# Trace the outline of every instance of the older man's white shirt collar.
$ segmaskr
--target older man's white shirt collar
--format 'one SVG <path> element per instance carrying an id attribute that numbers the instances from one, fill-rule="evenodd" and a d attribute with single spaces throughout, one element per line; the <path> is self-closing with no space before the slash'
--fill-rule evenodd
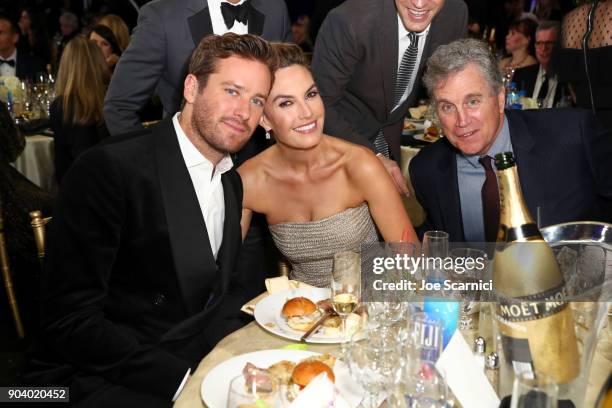
<path id="1" fill-rule="evenodd" d="M 181 127 L 178 119 L 181 112 L 175 114 L 172 120 L 179 144 L 181 152 L 187 168 L 203 165 L 210 168 L 211 178 L 216 174 L 222 174 L 230 170 L 233 166 L 233 162 L 229 154 L 223 157 L 215 167 L 212 162 L 199 152 L 186 135 Z"/>

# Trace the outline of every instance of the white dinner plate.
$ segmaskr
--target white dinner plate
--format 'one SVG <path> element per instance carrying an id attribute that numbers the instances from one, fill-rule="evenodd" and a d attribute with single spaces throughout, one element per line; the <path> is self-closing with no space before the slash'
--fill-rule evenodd
<path id="1" fill-rule="evenodd" d="M 270 332 L 279 336 L 292 340 L 299 340 L 303 336 L 305 332 L 295 330 L 289 327 L 281 314 L 282 308 L 286 301 L 292 298 L 302 296 L 316 302 L 330 297 L 330 289 L 326 288 L 299 288 L 280 292 L 270 295 L 262 300 L 256 305 L 254 315 L 255 319 L 261 327 Z M 318 331 L 309 336 L 306 342 L 311 343 L 333 344 L 342 342 L 342 337 L 326 335 Z"/>
<path id="2" fill-rule="evenodd" d="M 424 136 L 424 134 L 416 134 L 412 136 L 415 140 L 424 141 L 422 142 L 432 143 L 438 140 L 437 138 L 436 140 L 426 139 Z"/>
<path id="3" fill-rule="evenodd" d="M 319 353 L 301 350 L 291 350 L 275 349 L 273 350 L 264 350 L 236 356 L 219 364 L 208 372 L 201 385 L 201 397 L 208 408 L 226 408 L 229 385 L 231 380 L 241 374 L 243 369 L 248 361 L 258 367 L 264 368 L 283 360 L 297 362 Z M 333 371 L 335 376 L 335 385 L 344 399 L 353 407 L 358 406 L 362 398 L 363 390 L 351 377 L 348 367 L 340 361 L 336 361 Z"/>

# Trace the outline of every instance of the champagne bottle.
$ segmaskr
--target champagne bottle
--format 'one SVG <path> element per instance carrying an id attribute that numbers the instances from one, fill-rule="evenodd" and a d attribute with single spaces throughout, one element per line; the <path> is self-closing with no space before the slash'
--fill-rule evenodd
<path id="1" fill-rule="evenodd" d="M 511 152 L 495 155 L 500 199 L 500 219 L 495 256 L 493 262 L 493 281 L 495 290 L 501 295 L 495 312 L 502 338 L 502 345 L 506 360 L 512 362 L 515 373 L 530 371 L 534 377 L 537 372 L 545 373 L 560 384 L 568 383 L 579 374 L 579 357 L 571 309 L 564 299 L 564 279 L 551 249 L 542 237 L 529 212 L 522 196 L 515 160 Z"/>

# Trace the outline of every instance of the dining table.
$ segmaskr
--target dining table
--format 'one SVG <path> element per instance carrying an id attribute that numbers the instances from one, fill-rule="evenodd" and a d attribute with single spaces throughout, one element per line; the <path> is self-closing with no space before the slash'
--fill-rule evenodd
<path id="1" fill-rule="evenodd" d="M 54 155 L 54 141 L 53 137 L 43 134 L 34 134 L 25 137 L 26 144 L 23 153 L 14 161 L 13 166 L 28 179 L 44 190 L 51 192 L 57 188 L 57 184 L 55 178 Z"/>
<path id="2" fill-rule="evenodd" d="M 296 342 L 273 334 L 265 330 L 256 322 L 252 322 L 230 334 L 220 341 L 212 351 L 204 357 L 174 404 L 174 408 L 218 408 L 216 407 L 206 407 L 202 399 L 200 390 L 203 381 L 209 371 L 219 364 L 236 356 L 243 354 L 261 350 L 280 349 L 293 346 Z M 599 341 L 596 347 L 588 383 L 584 408 L 589 408 L 593 407 L 600 389 L 612 370 L 612 333 L 608 333 L 611 341 Z M 337 344 L 310 344 L 306 345 L 308 351 L 323 353 L 327 352 L 338 355 L 341 347 Z M 461 332 L 470 345 L 477 332 Z M 225 389 L 218 392 L 227 392 Z M 611 328 L 606 328 L 610 332 Z"/>

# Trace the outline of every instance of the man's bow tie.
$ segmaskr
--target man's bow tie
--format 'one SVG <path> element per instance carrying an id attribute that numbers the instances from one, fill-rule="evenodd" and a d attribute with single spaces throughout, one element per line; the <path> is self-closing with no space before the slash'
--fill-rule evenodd
<path id="1" fill-rule="evenodd" d="M 8 60 L 0 59 L 0 65 L 5 64 L 7 64 L 12 67 L 15 67 L 15 60 Z"/>
<path id="2" fill-rule="evenodd" d="M 250 1 L 248 0 L 240 5 L 236 6 L 226 2 L 221 3 L 221 10 L 225 24 L 229 30 L 233 27 L 235 20 L 243 24 L 247 23 L 250 6 Z"/>

